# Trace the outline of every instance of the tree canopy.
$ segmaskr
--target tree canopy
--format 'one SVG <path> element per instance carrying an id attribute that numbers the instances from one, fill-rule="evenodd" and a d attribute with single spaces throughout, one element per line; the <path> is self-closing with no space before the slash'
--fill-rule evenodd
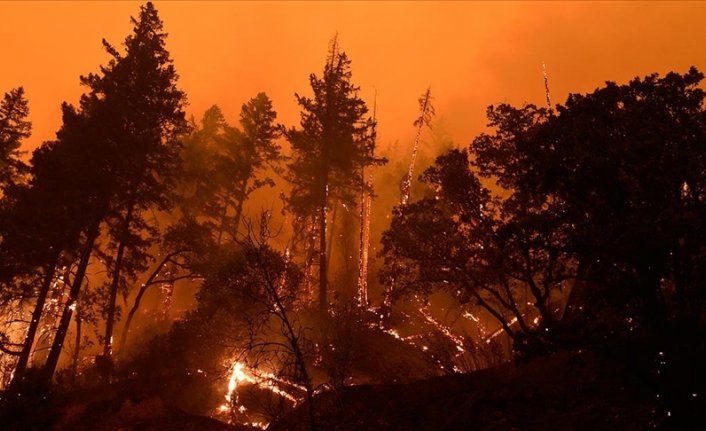
<path id="1" fill-rule="evenodd" d="M 692 68 L 687 74 L 651 75 L 620 86 L 612 82 L 588 95 L 571 95 L 565 104 L 550 110 L 529 105 L 518 108 L 506 105 L 488 108 L 489 125 L 495 132 L 478 136 L 467 150 L 454 150 L 438 159 L 421 178 L 435 190 L 435 195 L 397 211 L 390 230 L 383 237 L 388 271 L 395 270 L 393 263 L 403 264 L 394 275 L 399 290 L 448 286 L 464 300 L 472 299 L 496 314 L 510 334 L 555 330 L 561 320 L 583 328 L 601 326 L 607 333 L 638 333 L 667 342 L 667 333 L 694 334 L 703 332 L 704 291 L 701 287 L 704 239 L 704 165 L 705 126 L 700 72 Z M 521 299 L 527 293 L 532 298 L 529 309 Z"/>

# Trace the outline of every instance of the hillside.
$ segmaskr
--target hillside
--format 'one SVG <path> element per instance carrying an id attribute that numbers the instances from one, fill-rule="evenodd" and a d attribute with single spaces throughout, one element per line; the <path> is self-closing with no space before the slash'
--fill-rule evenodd
<path id="1" fill-rule="evenodd" d="M 322 429 L 343 431 L 350 430 L 417 430 L 421 431 L 462 430 L 642 430 L 648 427 L 653 396 L 643 379 L 633 370 L 587 354 L 579 355 L 562 354 L 520 365 L 509 364 L 464 375 L 447 376 L 401 385 L 366 385 L 351 387 L 339 394 L 329 394 L 319 400 L 318 410 Z M 308 429 L 302 409 L 270 429 L 277 431 Z"/>

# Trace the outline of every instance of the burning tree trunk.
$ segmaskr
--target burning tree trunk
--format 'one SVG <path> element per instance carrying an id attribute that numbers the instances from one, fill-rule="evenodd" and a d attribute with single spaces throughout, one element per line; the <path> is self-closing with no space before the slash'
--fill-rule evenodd
<path id="1" fill-rule="evenodd" d="M 17 364 L 15 368 L 14 378 L 18 380 L 22 378 L 26 370 L 44 309 L 45 305 L 56 270 L 56 266 L 58 262 L 58 252 L 46 268 L 44 276 L 35 307 L 32 314 L 30 322 L 24 342 L 23 347 L 19 355 Z"/>
<path id="2" fill-rule="evenodd" d="M 77 305 L 76 309 L 75 322 L 76 327 L 74 352 L 73 354 L 71 370 L 71 379 L 72 383 L 75 383 L 78 371 L 78 367 L 80 355 L 81 346 L 82 330 L 82 323 L 80 305 Z"/>
<path id="3" fill-rule="evenodd" d="M 304 270 L 304 281 L 309 302 L 313 303 L 315 297 L 314 288 L 314 264 L 316 256 L 315 232 L 317 221 L 314 217 L 305 217 L 303 221 L 304 225 L 302 232 L 304 240 L 305 253 Z"/>
<path id="4" fill-rule="evenodd" d="M 542 63 L 543 74 L 545 90 L 546 101 L 549 108 L 550 109 L 552 109 L 552 105 L 550 95 L 549 84 L 549 80 L 547 71 L 545 63 Z"/>
<path id="5" fill-rule="evenodd" d="M 322 204 L 320 208 L 319 221 L 319 304 L 319 308 L 322 315 L 326 315 L 328 308 L 328 303 L 327 292 L 328 288 L 327 269 L 327 250 L 326 246 L 327 236 L 327 215 L 328 188 L 327 184 L 324 189 Z"/>
<path id="6" fill-rule="evenodd" d="M 371 170 L 367 183 L 365 176 L 365 166 L 361 167 L 361 192 L 360 225 L 359 251 L 358 270 L 358 291 L 357 297 L 360 308 L 368 306 L 368 288 L 367 284 L 370 230 L 370 222 L 373 179 Z M 371 147 L 374 152 L 376 141 L 377 128 L 376 113 L 377 104 L 375 99 L 373 107 L 372 124 L 370 140 L 372 144 Z M 370 154 L 373 158 L 375 154 Z"/>
<path id="7" fill-rule="evenodd" d="M 424 126 L 431 128 L 430 122 L 435 114 L 435 110 L 431 103 L 432 98 L 429 87 L 419 100 L 420 110 L 420 116 L 415 120 L 413 124 L 417 129 L 410 163 L 407 174 L 404 179 L 402 189 L 401 205 L 406 205 L 409 200 L 411 192 L 411 186 L 421 134 Z"/>
<path id="8" fill-rule="evenodd" d="M 416 161 L 416 157 L 421 136 L 422 131 L 424 126 L 431 128 L 430 123 L 435 114 L 435 110 L 431 102 L 432 99 L 429 86 L 424 94 L 418 99 L 420 110 L 420 116 L 413 122 L 413 126 L 417 127 L 417 130 L 413 147 L 412 155 L 408 171 L 403 181 L 402 187 L 401 206 L 406 206 L 409 201 L 411 193 L 412 178 Z M 383 303 L 381 309 L 382 315 L 384 319 L 389 318 L 395 281 L 392 279 L 388 281 L 388 286 L 383 294 Z"/>
<path id="9" fill-rule="evenodd" d="M 77 272 L 70 289 L 69 297 L 62 314 L 44 369 L 47 379 L 51 379 L 57 367 L 72 316 L 84 279 L 94 244 L 98 236 L 98 227 L 99 223 L 94 223 L 94 225 L 89 229 L 81 258 L 78 265 Z"/>
<path id="10" fill-rule="evenodd" d="M 336 221 L 337 220 L 339 205 L 342 203 L 334 201 L 333 205 L 332 203 L 333 209 L 331 215 L 330 226 L 331 227 L 327 229 L 328 233 L 327 256 L 330 263 L 333 253 L 333 245 L 335 241 Z"/>
<path id="11" fill-rule="evenodd" d="M 359 306 L 364 307 L 368 306 L 368 285 L 367 287 L 368 265 L 369 235 L 370 225 L 371 199 L 369 191 L 367 189 L 372 187 L 372 174 L 370 174 L 370 178 L 368 182 L 365 181 L 364 176 L 365 172 L 363 171 L 361 176 L 363 180 L 361 196 L 360 221 L 359 256 L 358 281 L 358 295 L 357 295 Z"/>

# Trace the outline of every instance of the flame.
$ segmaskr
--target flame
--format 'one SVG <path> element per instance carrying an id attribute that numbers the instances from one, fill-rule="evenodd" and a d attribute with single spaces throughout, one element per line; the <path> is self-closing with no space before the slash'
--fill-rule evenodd
<path id="1" fill-rule="evenodd" d="M 238 388 L 243 384 L 252 384 L 289 400 L 295 406 L 299 403 L 300 399 L 296 397 L 283 388 L 283 386 L 297 389 L 303 391 L 307 390 L 302 386 L 281 378 L 270 372 L 262 371 L 252 367 L 248 367 L 245 363 L 239 361 L 235 361 L 232 366 L 228 382 L 228 387 L 225 396 L 226 403 L 221 404 L 217 409 L 218 413 L 224 414 L 237 412 L 243 415 L 247 409 L 245 406 L 239 403 L 238 394 Z M 262 422 L 242 422 L 248 425 L 264 429 L 268 426 L 268 423 Z"/>
<path id="2" fill-rule="evenodd" d="M 230 403 L 237 402 L 237 390 L 239 382 L 245 382 L 256 383 L 255 379 L 250 375 L 244 371 L 244 366 L 240 361 L 236 361 L 233 366 L 229 380 L 227 394 L 226 392 L 225 399 Z M 233 397 L 234 393 L 236 395 L 235 400 Z"/>
<path id="3" fill-rule="evenodd" d="M 243 384 L 252 384 L 269 391 L 290 401 L 296 406 L 300 399 L 283 389 L 282 386 L 286 387 L 295 388 L 302 391 L 307 390 L 302 386 L 281 378 L 270 372 L 265 371 L 261 371 L 242 362 L 235 360 L 232 366 L 228 382 L 228 387 L 225 396 L 226 403 L 221 404 L 217 409 L 217 413 L 222 414 L 233 414 L 238 413 L 243 416 L 248 409 L 243 405 L 239 404 L 238 395 L 238 389 Z M 244 420 L 238 423 L 261 429 L 266 429 L 270 423 L 262 421 L 252 421 Z"/>

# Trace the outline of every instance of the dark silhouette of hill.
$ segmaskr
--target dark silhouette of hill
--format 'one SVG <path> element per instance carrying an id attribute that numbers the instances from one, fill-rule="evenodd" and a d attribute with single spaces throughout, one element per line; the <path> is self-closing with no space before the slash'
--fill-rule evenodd
<path id="1" fill-rule="evenodd" d="M 508 364 L 468 374 L 439 377 L 407 384 L 393 385 L 364 385 L 350 387 L 338 394 L 328 393 L 318 399 L 319 425 L 325 430 L 417 430 L 421 431 L 462 430 L 642 430 L 650 428 L 653 405 L 655 397 L 639 367 L 590 354 L 561 353 L 524 364 Z M 303 430 L 308 427 L 303 410 L 299 409 L 279 423 L 271 426 L 272 431 Z"/>

